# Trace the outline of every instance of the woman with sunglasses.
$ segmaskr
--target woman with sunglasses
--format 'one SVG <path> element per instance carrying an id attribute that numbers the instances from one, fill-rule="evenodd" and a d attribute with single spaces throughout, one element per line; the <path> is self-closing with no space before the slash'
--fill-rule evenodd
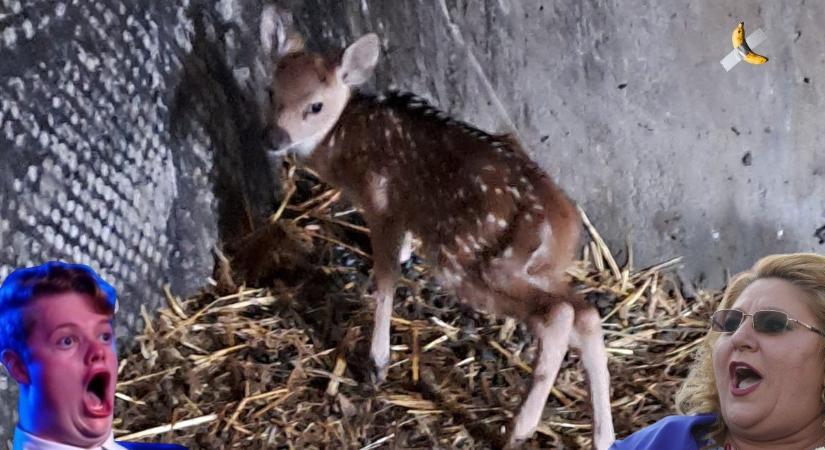
<path id="1" fill-rule="evenodd" d="M 710 319 L 709 330 L 693 367 L 676 399 L 677 408 L 684 416 L 669 416 L 613 445 L 615 450 L 691 449 L 749 450 L 754 449 L 825 449 L 825 313 L 825 257 L 815 254 L 771 255 L 758 261 L 751 270 L 738 275 L 728 285 L 719 308 Z"/>

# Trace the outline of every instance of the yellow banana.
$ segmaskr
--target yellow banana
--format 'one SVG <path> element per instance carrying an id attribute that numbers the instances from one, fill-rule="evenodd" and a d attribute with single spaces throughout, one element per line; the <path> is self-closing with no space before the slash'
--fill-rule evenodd
<path id="1" fill-rule="evenodd" d="M 754 53 L 755 52 L 751 51 L 744 54 L 743 59 L 747 62 L 751 64 L 763 64 L 768 61 L 768 58 L 762 55 Z"/>
<path id="2" fill-rule="evenodd" d="M 745 41 L 744 22 L 740 22 L 733 31 L 732 36 L 732 40 L 733 48 L 737 48 L 741 46 Z"/>
<path id="3" fill-rule="evenodd" d="M 751 64 L 763 64 L 768 61 L 768 58 L 762 55 L 756 53 L 751 50 L 746 41 L 745 37 L 744 22 L 740 22 L 733 31 L 732 36 L 732 43 L 734 48 L 743 60 Z"/>

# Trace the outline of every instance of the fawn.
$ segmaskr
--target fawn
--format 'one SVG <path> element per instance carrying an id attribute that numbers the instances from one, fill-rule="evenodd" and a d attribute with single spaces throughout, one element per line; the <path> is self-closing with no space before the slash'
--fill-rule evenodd
<path id="1" fill-rule="evenodd" d="M 594 415 L 594 447 L 604 450 L 615 440 L 610 410 L 607 359 L 598 311 L 574 293 L 564 273 L 574 259 L 582 227 L 576 207 L 511 137 L 490 134 L 450 118 L 415 95 L 395 93 L 371 97 L 355 90 L 371 76 L 381 51 L 377 35 L 368 33 L 342 51 L 326 56 L 305 52 L 300 37 L 288 36 L 279 20 L 265 17 L 271 29 L 261 34 L 266 48 L 273 48 L 275 68 L 270 92 L 271 102 L 266 120 L 270 141 L 278 154 L 292 152 L 318 173 L 322 180 L 339 188 L 362 212 L 371 232 L 376 304 L 370 354 L 379 382 L 385 378 L 390 355 L 390 324 L 395 287 L 402 260 L 410 255 L 407 245 L 412 234 L 421 240 L 421 254 L 434 265 L 440 282 L 473 307 L 523 320 L 538 340 L 538 351 L 530 390 L 511 427 L 508 446 L 518 446 L 534 433 L 567 349 L 578 348 L 590 383 Z"/>

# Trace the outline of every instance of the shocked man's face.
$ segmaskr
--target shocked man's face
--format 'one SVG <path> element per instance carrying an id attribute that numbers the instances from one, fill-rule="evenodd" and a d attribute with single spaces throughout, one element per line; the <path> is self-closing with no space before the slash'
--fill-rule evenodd
<path id="1" fill-rule="evenodd" d="M 96 305 L 88 295 L 70 292 L 37 298 L 27 309 L 26 316 L 35 321 L 27 340 L 30 356 L 24 363 L 28 380 L 21 380 L 21 407 L 35 408 L 35 423 L 29 425 L 27 431 L 49 440 L 82 447 L 92 446 L 103 442 L 111 431 L 117 370 L 117 362 L 112 325 L 112 315 Z"/>

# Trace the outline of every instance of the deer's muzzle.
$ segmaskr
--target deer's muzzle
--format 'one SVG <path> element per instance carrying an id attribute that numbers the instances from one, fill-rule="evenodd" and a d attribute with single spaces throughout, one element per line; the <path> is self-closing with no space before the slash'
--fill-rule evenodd
<path id="1" fill-rule="evenodd" d="M 290 146 L 291 140 L 288 133 L 282 128 L 276 125 L 277 126 L 267 126 L 264 132 L 263 141 L 264 139 L 264 146 L 268 148 L 268 150 L 275 153 L 279 153 Z"/>

